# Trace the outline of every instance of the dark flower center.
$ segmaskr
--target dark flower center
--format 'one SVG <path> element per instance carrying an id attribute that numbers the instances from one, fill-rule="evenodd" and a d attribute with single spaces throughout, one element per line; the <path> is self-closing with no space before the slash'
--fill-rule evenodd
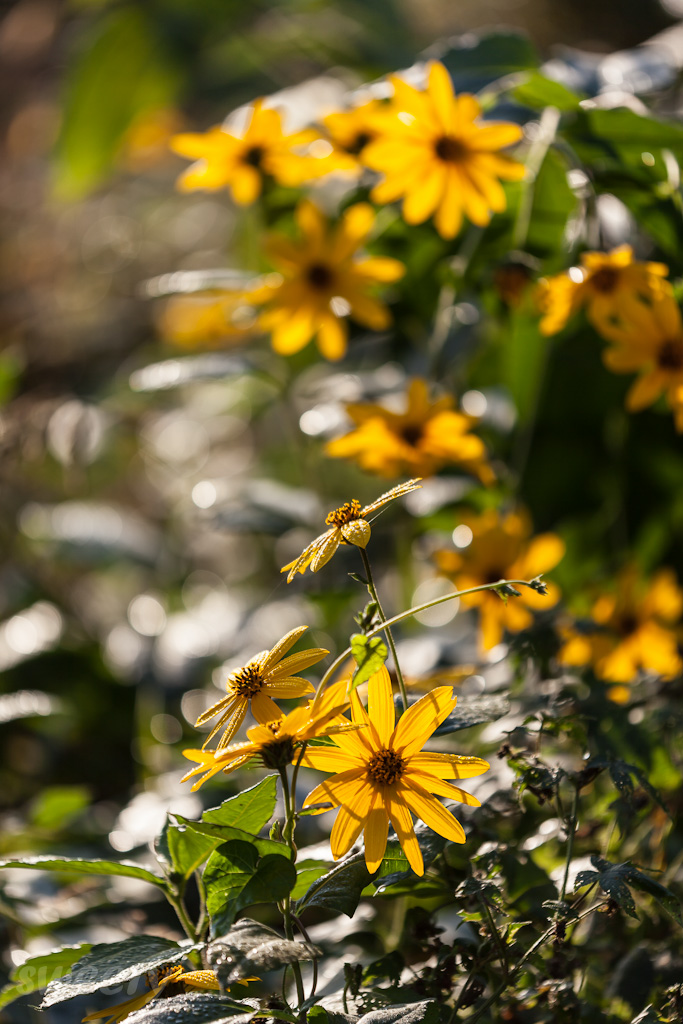
<path id="1" fill-rule="evenodd" d="M 341 526 L 360 517 L 361 505 L 357 498 L 332 511 L 326 516 L 325 523 L 329 526 Z"/>
<path id="2" fill-rule="evenodd" d="M 285 767 L 291 763 L 294 757 L 295 751 L 295 742 L 292 736 L 284 736 L 280 738 L 274 738 L 273 742 L 264 745 L 261 750 L 260 756 L 263 763 L 267 768 L 277 770 Z M 267 727 L 275 733 L 280 726 L 281 720 L 267 723 Z"/>
<path id="3" fill-rule="evenodd" d="M 437 157 L 444 162 L 453 163 L 460 163 L 467 157 L 468 153 L 467 147 L 457 139 L 449 136 L 444 136 L 437 140 L 434 146 L 434 150 Z"/>
<path id="4" fill-rule="evenodd" d="M 355 137 L 346 147 L 347 152 L 353 155 L 357 155 L 372 141 L 373 137 L 368 131 L 359 131 Z"/>
<path id="5" fill-rule="evenodd" d="M 253 664 L 249 664 L 235 673 L 232 688 L 238 695 L 246 698 L 250 698 L 259 693 L 263 686 L 264 680 L 257 665 Z"/>
<path id="6" fill-rule="evenodd" d="M 609 267 L 603 267 L 590 277 L 590 285 L 597 291 L 606 294 L 611 293 L 617 287 L 619 279 L 619 270 Z"/>
<path id="7" fill-rule="evenodd" d="M 256 168 L 260 168 L 265 152 L 264 147 L 256 145 L 251 147 L 245 151 L 242 158 L 242 162 L 248 165 Z"/>
<path id="8" fill-rule="evenodd" d="M 675 338 L 666 341 L 661 345 L 657 357 L 658 366 L 662 369 L 676 371 L 683 369 L 683 338 Z"/>
<path id="9" fill-rule="evenodd" d="M 615 625 L 616 631 L 623 636 L 628 636 L 637 631 L 639 625 L 638 620 L 634 614 L 625 613 L 617 619 Z"/>
<path id="10" fill-rule="evenodd" d="M 487 571 L 484 575 L 482 582 L 485 584 L 491 584 L 496 583 L 505 578 L 505 573 L 495 568 Z"/>
<path id="11" fill-rule="evenodd" d="M 383 748 L 373 754 L 367 765 L 367 772 L 371 781 L 383 785 L 391 785 L 401 778 L 405 770 L 406 762 L 397 752 L 392 749 Z"/>
<path id="12" fill-rule="evenodd" d="M 423 429 L 421 425 L 415 424 L 406 424 L 400 431 L 402 439 L 408 444 L 415 447 L 421 439 L 423 434 Z"/>
<path id="13" fill-rule="evenodd" d="M 307 269 L 306 276 L 309 283 L 314 289 L 321 290 L 326 290 L 331 286 L 333 279 L 333 272 L 328 266 L 322 263 L 314 263 Z"/>

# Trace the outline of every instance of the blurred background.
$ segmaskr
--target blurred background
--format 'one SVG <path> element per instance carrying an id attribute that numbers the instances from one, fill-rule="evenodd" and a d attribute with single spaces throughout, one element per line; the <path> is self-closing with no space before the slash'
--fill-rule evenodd
<path id="1" fill-rule="evenodd" d="M 0 5 L 0 443 L 2 567 L 0 571 L 0 852 L 63 850 L 141 856 L 170 808 L 195 815 L 202 803 L 179 784 L 182 746 L 197 743 L 192 722 L 220 690 L 228 664 L 238 664 L 304 621 L 312 624 L 309 643 L 335 649 L 358 602 L 358 590 L 349 591 L 348 558 L 320 584 L 286 588 L 277 570 L 307 542 L 326 510 L 317 492 L 333 493 L 360 479 L 342 466 L 322 467 L 311 446 L 339 402 L 356 399 L 364 388 L 389 391 L 404 381 L 400 367 L 371 357 L 360 370 L 300 361 L 295 374 L 279 362 L 219 351 L 180 361 L 158 328 L 164 309 L 145 282 L 167 273 L 227 267 L 258 269 L 253 211 L 235 209 L 226 193 L 180 195 L 173 186 L 185 163 L 170 153 L 167 140 L 180 129 L 204 130 L 252 98 L 302 85 L 296 102 L 305 106 L 415 62 L 437 39 L 504 26 L 526 32 L 558 79 L 591 95 L 614 86 L 633 94 L 676 81 L 683 59 L 676 19 L 683 16 L 682 0 L 337 0 L 107 2 L 103 0 L 21 0 Z M 151 905 L 135 920 L 117 918 L 111 902 L 125 898 L 123 878 L 109 883 L 106 900 L 99 882 L 57 891 L 50 882 L 13 873 L 2 896 L 10 942 L 20 920 L 33 923 L 33 952 L 56 945 L 49 928 L 60 918 L 60 942 L 77 933 L 84 915 L 102 903 L 96 941 L 144 926 L 164 927 Z M 541 496 L 542 460 L 528 492 L 539 529 L 554 527 L 559 507 L 573 500 L 561 487 L 544 506 Z M 433 596 L 419 577 L 396 583 L 406 600 Z M 452 628 L 460 662 L 476 657 L 472 635 Z M 413 657 L 424 670 L 441 657 L 438 642 Z M 365 481 L 363 498 L 378 494 L 382 484 Z M 664 49 L 640 45 L 661 32 Z"/>

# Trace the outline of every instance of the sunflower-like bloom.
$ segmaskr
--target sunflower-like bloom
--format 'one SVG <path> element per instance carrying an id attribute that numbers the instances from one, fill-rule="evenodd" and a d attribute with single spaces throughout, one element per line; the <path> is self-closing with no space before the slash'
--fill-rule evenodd
<path id="1" fill-rule="evenodd" d="M 332 558 L 340 544 L 351 544 L 362 548 L 366 547 L 371 535 L 371 529 L 366 517 L 391 501 L 422 486 L 417 478 L 396 486 L 365 507 L 362 507 L 357 498 L 332 511 L 326 517 L 325 522 L 329 529 L 312 541 L 296 559 L 281 568 L 280 572 L 288 572 L 287 583 L 291 583 L 297 572 L 303 574 L 310 565 L 311 572 L 317 572 Z"/>
<path id="2" fill-rule="evenodd" d="M 441 63 L 433 63 L 430 68 L 427 89 L 423 91 L 414 88 L 396 76 L 389 78 L 394 90 L 392 119 L 383 122 L 381 135 L 362 151 L 362 160 L 367 166 L 384 174 L 384 179 L 372 190 L 371 197 L 376 203 L 390 203 L 403 196 L 403 217 L 408 224 L 419 224 L 434 214 L 435 227 L 444 238 L 453 238 L 460 230 L 464 214 L 477 226 L 488 226 L 492 213 L 504 211 L 507 199 L 499 179 L 520 180 L 525 174 L 525 166 L 498 151 L 519 141 L 523 133 L 519 126 L 511 123 L 479 121 L 481 109 L 477 100 L 469 94 L 455 96 L 449 74 Z"/>
<path id="3" fill-rule="evenodd" d="M 626 324 L 633 315 L 643 311 L 643 306 L 670 290 L 670 285 L 665 280 L 669 267 L 660 263 L 634 261 L 632 247 L 623 245 L 608 252 L 586 252 L 581 255 L 579 264 L 556 276 L 541 280 L 537 294 L 537 302 L 543 314 L 540 324 L 541 332 L 548 337 L 560 331 L 574 314 L 585 307 L 587 318 L 599 332 L 604 333 L 616 319 Z"/>
<path id="4" fill-rule="evenodd" d="M 456 706 L 452 687 L 438 687 L 417 701 L 396 722 L 390 677 L 384 666 L 369 680 L 368 711 L 364 709 L 356 690 L 351 695 L 352 720 L 359 730 L 332 736 L 334 746 L 306 750 L 302 765 L 336 774 L 319 785 L 304 799 L 304 809 L 324 802 L 340 808 L 330 838 L 331 850 L 335 859 L 344 856 L 364 829 L 366 865 L 371 873 L 378 870 L 386 849 L 389 820 L 413 870 L 420 876 L 424 873 L 423 857 L 414 831 L 411 812 L 439 834 L 454 842 L 465 843 L 465 833 L 460 823 L 436 798 L 442 796 L 473 806 L 480 806 L 480 800 L 444 780 L 471 778 L 488 770 L 489 764 L 480 758 L 422 751 L 425 742 Z M 321 808 L 314 813 L 322 813 L 330 808 Z"/>
<path id="5" fill-rule="evenodd" d="M 325 450 L 329 456 L 355 459 L 363 469 L 387 477 L 395 477 L 409 472 L 424 477 L 432 476 L 446 464 L 457 464 L 486 484 L 493 483 L 494 475 L 486 459 L 486 449 L 481 439 L 469 432 L 476 419 L 452 409 L 453 399 L 448 395 L 431 402 L 427 381 L 418 378 L 411 381 L 406 398 L 406 412 L 399 414 L 375 404 L 352 404 L 347 406 L 347 413 L 356 425 L 356 429 L 342 437 L 328 443 Z"/>
<path id="6" fill-rule="evenodd" d="M 283 768 L 293 760 L 304 743 L 309 740 L 355 729 L 356 725 L 347 721 L 341 713 L 349 707 L 348 680 L 342 680 L 319 693 L 312 702 L 297 708 L 288 714 L 250 728 L 247 732 L 247 740 L 216 751 L 198 750 L 183 750 L 184 756 L 197 763 L 180 781 L 185 781 L 198 774 L 203 775 L 192 787 L 193 791 L 218 772 L 231 773 L 254 758 L 258 758 L 264 766 L 273 769 Z"/>
<path id="7" fill-rule="evenodd" d="M 267 305 L 260 318 L 260 325 L 272 333 L 272 346 L 278 352 L 287 356 L 301 350 L 315 336 L 322 355 L 331 360 L 339 360 L 346 353 L 348 332 L 345 319 L 348 313 L 358 322 L 373 330 L 382 330 L 389 326 L 391 318 L 388 308 L 369 294 L 375 284 L 397 281 L 406 271 L 402 263 L 389 257 L 358 257 L 358 250 L 371 231 L 376 216 L 369 204 L 359 203 L 347 209 L 336 226 L 332 228 L 315 204 L 306 200 L 299 204 L 295 216 L 302 238 L 298 243 L 273 234 L 266 242 L 266 252 L 283 277 L 277 285 L 264 289 L 261 298 Z"/>
<path id="8" fill-rule="evenodd" d="M 181 965 L 156 969 L 146 976 L 148 989 L 145 993 L 103 1010 L 97 1011 L 82 1018 L 82 1023 L 100 1021 L 104 1024 L 118 1024 L 130 1014 L 146 1005 L 158 996 L 168 996 L 197 991 L 220 991 L 220 986 L 215 974 L 212 970 L 186 971 Z"/>
<path id="9" fill-rule="evenodd" d="M 174 297 L 168 301 L 158 321 L 158 328 L 164 340 L 185 348 L 207 347 L 212 348 L 238 344 L 254 334 L 256 320 L 254 307 L 250 305 L 250 295 L 246 292 L 226 291 L 216 295 L 186 295 Z"/>
<path id="10" fill-rule="evenodd" d="M 317 158 L 296 151 L 320 138 L 316 130 L 308 129 L 289 134 L 284 133 L 280 113 L 271 107 L 264 107 L 263 99 L 254 101 L 249 113 L 247 125 L 243 133 L 237 133 L 224 126 L 215 126 L 204 133 L 182 133 L 174 136 L 170 143 L 172 150 L 182 156 L 196 161 L 179 177 L 178 188 L 183 191 L 203 190 L 214 191 L 229 187 L 235 202 L 242 205 L 251 204 L 260 196 L 265 176 L 273 178 L 280 184 L 294 186 L 335 169 L 336 163 L 328 158 Z"/>
<path id="11" fill-rule="evenodd" d="M 389 112 L 388 103 L 374 99 L 361 105 L 340 111 L 335 111 L 322 118 L 322 124 L 330 142 L 340 156 L 346 158 L 346 166 L 342 169 L 358 170 L 362 168 L 362 155 L 366 147 L 380 135 L 382 125 Z"/>
<path id="12" fill-rule="evenodd" d="M 505 579 L 529 580 L 554 568 L 564 556 L 564 542 L 552 532 L 533 537 L 529 517 L 521 510 L 501 516 L 496 510 L 488 510 L 480 516 L 462 515 L 461 524 L 470 528 L 473 537 L 467 548 L 461 551 L 439 550 L 434 557 L 439 569 L 453 580 L 458 589 L 464 590 Z M 510 598 L 506 603 L 493 591 L 482 591 L 461 597 L 463 607 L 478 607 L 482 645 L 489 650 L 501 641 L 505 629 L 514 633 L 529 627 L 534 619 L 530 610 L 551 607 L 559 601 L 560 591 L 554 583 L 548 581 L 546 596 L 526 587 L 519 597 Z"/>
<path id="13" fill-rule="evenodd" d="M 641 671 L 657 675 L 664 679 L 671 679 L 683 671 L 683 661 L 678 653 L 677 630 L 683 611 L 683 594 L 671 569 L 665 568 L 656 573 L 648 582 L 632 567 L 628 567 L 619 577 L 614 592 L 602 594 L 593 605 L 590 615 L 591 622 L 578 629 L 569 626 L 562 631 L 565 642 L 558 655 L 562 663 L 578 667 L 591 665 L 599 678 L 615 684 L 630 684 Z M 613 695 L 618 699 L 624 691 L 620 686 Z"/>
<path id="14" fill-rule="evenodd" d="M 204 743 L 204 749 L 221 728 L 225 730 L 218 744 L 218 751 L 226 747 L 240 726 L 250 705 L 252 713 L 258 722 L 266 722 L 280 717 L 281 712 L 272 698 L 297 698 L 313 691 L 314 687 L 307 680 L 296 675 L 325 657 L 329 653 L 326 649 L 314 648 L 285 657 L 284 656 L 308 627 L 302 626 L 289 631 L 270 651 L 260 652 L 244 666 L 231 673 L 226 682 L 227 695 L 199 716 L 195 725 L 200 726 L 217 715 L 221 716 Z"/>
<path id="15" fill-rule="evenodd" d="M 626 406 L 629 411 L 639 411 L 651 405 L 664 393 L 673 412 L 676 429 L 683 433 L 683 325 L 680 308 L 672 295 L 666 294 L 648 306 L 642 305 L 629 311 L 629 316 L 621 318 L 618 323 L 610 325 L 604 332 L 611 344 L 603 353 L 604 364 L 615 373 L 639 373 L 627 394 Z"/>

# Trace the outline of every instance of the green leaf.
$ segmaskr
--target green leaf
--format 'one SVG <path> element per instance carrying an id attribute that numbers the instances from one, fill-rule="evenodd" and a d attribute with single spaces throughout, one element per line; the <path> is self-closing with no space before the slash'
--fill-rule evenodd
<path id="1" fill-rule="evenodd" d="M 78 817 L 89 804 L 90 800 L 90 789 L 86 786 L 72 785 L 74 786 L 57 786 L 45 788 L 32 803 L 30 811 L 30 820 L 32 825 L 41 829 L 53 830 L 64 826 Z"/>
<path id="2" fill-rule="evenodd" d="M 208 809 L 203 813 L 201 821 L 206 824 L 236 827 L 251 834 L 259 832 L 268 822 L 274 813 L 277 793 L 276 786 L 277 775 L 270 775 L 254 786 L 224 801 L 220 806 Z M 203 864 L 217 846 L 231 836 L 201 833 L 189 824 L 175 825 L 171 824 L 164 828 L 157 857 L 168 857 L 168 869 L 187 879 Z"/>
<path id="3" fill-rule="evenodd" d="M 398 840 L 390 840 L 387 845 L 386 851 L 378 872 L 373 881 L 378 893 L 383 893 L 388 888 L 397 884 L 409 883 L 414 884 L 420 881 L 420 877 L 413 872 Z M 444 849 L 447 840 L 424 825 L 416 824 L 415 833 L 422 854 L 426 870 Z"/>
<path id="4" fill-rule="evenodd" d="M 440 1017 L 439 1003 L 434 1000 L 425 1000 L 420 1002 L 394 1005 L 369 1012 L 360 1017 L 358 1024 L 400 1024 L 438 1024 Z"/>
<path id="5" fill-rule="evenodd" d="M 596 883 L 616 902 L 623 911 L 631 917 L 637 919 L 635 904 L 631 893 L 626 883 L 630 879 L 631 867 L 627 863 L 615 865 L 597 856 L 592 856 L 591 862 L 597 870 L 593 871 L 587 870 L 579 872 L 576 878 L 575 889 Z"/>
<path id="6" fill-rule="evenodd" d="M 172 1024 L 245 1024 L 254 1017 L 256 1010 L 248 1004 L 240 1003 L 227 997 L 216 994 L 195 992 L 174 996 L 171 1003 L 167 1000 L 159 999 L 152 1001 L 148 1005 L 125 1018 L 126 1024 Z"/>
<path id="7" fill-rule="evenodd" d="M 671 121 L 660 121 L 653 118 L 640 115 L 627 108 L 605 109 L 596 108 L 588 110 L 582 109 L 565 133 L 571 143 L 582 157 L 594 158 L 596 149 L 612 154 L 619 153 L 634 161 L 639 168 L 643 167 L 641 157 L 642 152 L 655 153 L 663 148 L 671 150 L 679 159 L 683 156 L 683 128 Z"/>
<path id="8" fill-rule="evenodd" d="M 522 188 L 529 187 L 533 190 L 528 225 L 524 242 L 525 250 L 541 258 L 546 258 L 562 250 L 568 221 L 577 207 L 577 198 L 568 183 L 568 166 L 565 157 L 555 149 L 550 148 L 533 182 L 527 186 L 522 184 Z"/>
<path id="9" fill-rule="evenodd" d="M 510 704 L 507 695 L 501 694 L 493 694 L 476 697 L 460 697 L 453 713 L 446 718 L 433 735 L 436 736 L 443 735 L 500 719 L 509 713 Z"/>
<path id="10" fill-rule="evenodd" d="M 576 93 L 560 83 L 546 77 L 539 72 L 533 71 L 526 76 L 524 81 L 512 90 L 512 94 L 518 102 L 535 109 L 541 109 L 548 106 L 552 106 L 563 112 L 576 110 L 584 96 Z"/>
<path id="11" fill-rule="evenodd" d="M 353 634 L 350 639 L 350 647 L 357 666 L 353 676 L 350 688 L 351 692 L 381 669 L 388 656 L 388 648 L 382 639 L 378 636 L 369 638 L 362 634 Z"/>
<path id="12" fill-rule="evenodd" d="M 274 852 L 261 853 L 256 842 L 239 839 L 232 839 L 220 846 L 212 853 L 205 868 L 203 878 L 207 896 L 207 909 L 212 918 L 212 935 L 221 934 L 231 926 L 240 910 L 258 903 L 272 903 L 282 899 L 290 893 L 296 883 L 296 869 L 289 856 Z M 285 849 L 282 845 L 263 840 L 281 851 Z"/>
<path id="13" fill-rule="evenodd" d="M 660 883 L 646 875 L 634 867 L 628 883 L 635 889 L 652 896 L 666 912 L 679 924 L 683 926 L 683 918 L 680 901 L 671 891 Z"/>
<path id="14" fill-rule="evenodd" d="M 69 974 L 50 983 L 41 1005 L 43 1009 L 77 996 L 93 993 L 101 989 L 124 984 L 162 966 L 179 962 L 192 950 L 201 948 L 201 944 L 181 943 L 155 936 L 133 936 L 119 942 L 98 944 L 92 947 L 89 952 L 73 965 Z"/>
<path id="15" fill-rule="evenodd" d="M 540 63 L 538 54 L 527 35 L 508 31 L 491 31 L 474 37 L 470 34 L 441 54 L 440 58 L 450 73 L 457 92 L 466 91 L 478 91 L 500 78 L 515 72 L 536 69 Z"/>
<path id="16" fill-rule="evenodd" d="M 297 874 L 297 882 L 291 894 L 292 899 L 296 901 L 303 897 L 313 883 L 323 876 L 329 871 L 330 865 L 328 861 L 310 860 L 304 860 L 296 862 Z"/>
<path id="17" fill-rule="evenodd" d="M 207 964 L 216 971 L 219 982 L 224 989 L 249 976 L 278 968 L 291 963 L 312 959 L 322 955 L 318 948 L 308 943 L 286 939 L 269 927 L 248 918 L 243 918 L 225 935 L 211 943 L 207 951 Z"/>
<path id="18" fill-rule="evenodd" d="M 0 990 L 0 1008 L 23 996 L 44 988 L 67 973 L 73 964 L 87 953 L 91 948 L 91 943 L 83 943 L 77 946 L 64 947 L 46 954 L 29 958 L 22 964 L 13 970 L 10 976 L 10 982 Z"/>
<path id="19" fill-rule="evenodd" d="M 285 844 L 268 838 L 257 837 L 239 828 L 228 825 L 220 825 L 202 821 L 197 822 L 178 814 L 173 815 L 180 823 L 198 834 L 215 838 L 221 843 L 233 840 L 239 840 L 254 846 L 261 855 L 272 854 L 289 856 L 289 849 Z"/>
<path id="20" fill-rule="evenodd" d="M 511 313 L 508 328 L 502 338 L 501 359 L 501 380 L 506 386 L 515 405 L 520 423 L 524 424 L 531 419 L 535 411 L 548 351 L 548 340 L 541 335 L 539 328 L 539 319 L 537 315 L 523 310 L 516 310 Z"/>
<path id="21" fill-rule="evenodd" d="M 358 905 L 362 892 L 374 877 L 367 870 L 364 853 L 355 853 L 343 859 L 314 882 L 302 898 L 296 904 L 296 913 L 299 914 L 304 908 L 313 906 L 352 917 Z"/>
<path id="22" fill-rule="evenodd" d="M 142 866 L 126 861 L 94 860 L 75 858 L 44 856 L 36 856 L 31 858 L 17 859 L 7 859 L 0 861 L 0 868 L 23 868 L 37 870 L 53 871 L 68 874 L 105 875 L 122 876 L 141 879 L 155 885 L 165 888 L 166 884 L 165 880 Z"/>

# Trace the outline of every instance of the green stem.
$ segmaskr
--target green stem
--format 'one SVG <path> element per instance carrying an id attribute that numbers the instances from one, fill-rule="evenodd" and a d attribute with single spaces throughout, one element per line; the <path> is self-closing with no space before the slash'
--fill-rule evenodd
<path id="1" fill-rule="evenodd" d="M 505 944 L 498 930 L 490 908 L 485 898 L 480 896 L 479 901 L 483 908 L 489 924 L 499 956 L 505 979 L 507 979 L 509 974 L 509 966 Z"/>
<path id="2" fill-rule="evenodd" d="M 372 573 L 369 559 L 364 548 L 358 547 L 359 553 L 360 552 L 367 578 L 367 585 L 370 595 L 375 602 L 382 622 L 386 628 L 386 635 L 394 663 L 404 712 L 408 709 L 408 703 L 405 683 L 400 666 L 394 641 L 392 632 L 387 624 L 387 620 L 381 604 Z"/>
<path id="3" fill-rule="evenodd" d="M 296 860 L 296 847 L 294 841 L 295 813 L 295 793 L 293 785 L 290 796 L 290 789 L 286 766 L 280 769 L 280 776 L 282 784 L 286 819 L 283 831 L 283 838 L 289 847 L 292 861 Z M 282 909 L 285 935 L 288 940 L 294 941 L 293 917 L 291 907 L 291 897 L 289 892 L 282 903 Z M 291 964 L 294 975 L 299 1009 L 303 1003 L 305 998 L 300 964 L 296 961 Z"/>
<path id="4" fill-rule="evenodd" d="M 579 787 L 575 785 L 574 790 L 567 841 L 567 850 L 564 874 L 560 899 L 564 902 L 566 894 L 571 860 L 573 853 L 573 847 L 578 815 Z"/>
<path id="5" fill-rule="evenodd" d="M 188 938 L 195 943 L 198 939 L 198 932 L 191 920 L 184 904 L 184 885 L 182 890 L 178 890 L 175 894 L 167 894 L 167 898 L 173 907 L 180 922 Z"/>
<path id="6" fill-rule="evenodd" d="M 398 623 L 408 618 L 447 601 L 474 593 L 494 589 L 504 584 L 529 587 L 531 589 L 535 589 L 528 580 L 501 580 L 454 592 L 431 600 L 421 605 L 415 606 L 386 620 L 365 635 L 368 639 Z M 320 694 L 337 670 L 346 660 L 352 652 L 351 647 L 347 647 L 333 662 L 324 674 L 319 684 L 316 696 Z"/>
<path id="7" fill-rule="evenodd" d="M 552 107 L 546 107 L 542 113 L 538 128 L 538 136 L 532 144 L 525 162 L 526 166 L 526 179 L 513 232 L 512 248 L 518 250 L 525 245 L 530 225 L 537 178 L 548 151 L 554 141 L 561 116 L 559 109 Z"/>

